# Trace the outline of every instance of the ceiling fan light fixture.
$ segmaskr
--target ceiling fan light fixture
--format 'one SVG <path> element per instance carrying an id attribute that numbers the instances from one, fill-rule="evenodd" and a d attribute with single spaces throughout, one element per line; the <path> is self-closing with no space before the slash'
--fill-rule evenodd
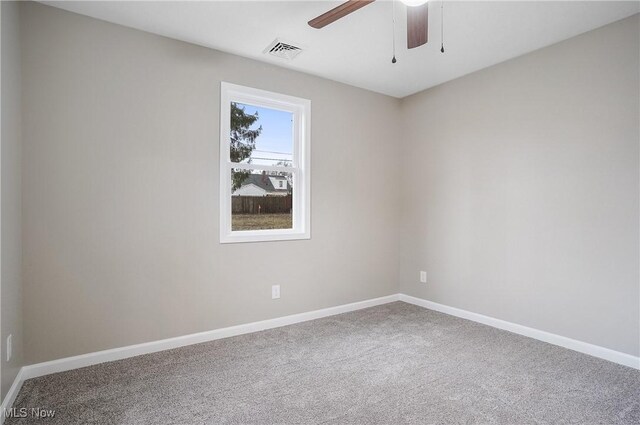
<path id="1" fill-rule="evenodd" d="M 415 7 L 423 5 L 427 3 L 429 1 L 427 0 L 401 0 L 401 2 L 410 7 Z"/>
<path id="2" fill-rule="evenodd" d="M 428 0 L 400 0 L 407 6 L 405 11 L 407 16 L 407 48 L 412 49 L 426 44 L 428 40 Z M 308 21 L 308 25 L 316 29 L 322 28 L 342 18 L 375 1 L 376 0 L 347 0 L 330 10 Z"/>

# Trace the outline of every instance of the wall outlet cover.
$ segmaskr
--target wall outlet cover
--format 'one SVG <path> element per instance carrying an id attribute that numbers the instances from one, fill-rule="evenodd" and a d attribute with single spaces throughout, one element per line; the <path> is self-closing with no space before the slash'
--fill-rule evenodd
<path id="1" fill-rule="evenodd" d="M 273 285 L 272 288 L 272 299 L 279 299 L 280 297 L 280 285 Z"/>
<path id="2" fill-rule="evenodd" d="M 420 271 L 420 282 L 423 283 L 427 283 L 427 272 L 425 271 Z"/>
<path id="3" fill-rule="evenodd" d="M 7 337 L 6 344 L 6 360 L 7 362 L 11 360 L 12 354 L 12 334 L 11 334 Z"/>

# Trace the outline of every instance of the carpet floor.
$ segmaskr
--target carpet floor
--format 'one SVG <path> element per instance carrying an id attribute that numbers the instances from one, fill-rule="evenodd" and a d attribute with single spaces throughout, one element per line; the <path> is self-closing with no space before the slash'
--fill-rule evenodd
<path id="1" fill-rule="evenodd" d="M 136 357 L 37 378 L 25 382 L 16 400 L 15 408 L 56 409 L 54 418 L 8 418 L 4 424 L 186 424 L 609 424 L 640 424 L 640 371 L 504 331 L 400 302 L 380 306 L 280 328 Z"/>

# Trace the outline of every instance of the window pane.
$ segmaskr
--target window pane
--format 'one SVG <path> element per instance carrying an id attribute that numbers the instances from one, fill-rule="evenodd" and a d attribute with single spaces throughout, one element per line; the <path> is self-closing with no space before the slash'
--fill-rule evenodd
<path id="1" fill-rule="evenodd" d="M 293 185 L 292 173 L 276 172 L 267 172 L 256 170 L 231 169 L 231 189 L 232 231 L 279 229 L 293 229 L 292 216 L 293 205 L 292 201 Z"/>
<path id="2" fill-rule="evenodd" d="M 231 102 L 231 137 L 230 158 L 231 162 L 247 163 L 274 166 L 291 166 L 293 157 L 293 113 L 240 103 Z"/>

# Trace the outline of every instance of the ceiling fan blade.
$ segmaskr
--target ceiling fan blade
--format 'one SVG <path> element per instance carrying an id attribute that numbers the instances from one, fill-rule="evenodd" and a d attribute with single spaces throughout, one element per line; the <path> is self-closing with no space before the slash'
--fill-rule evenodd
<path id="1" fill-rule="evenodd" d="M 376 0 L 350 0 L 313 19 L 307 23 L 312 27 L 318 29 L 322 28 L 327 25 L 332 23 L 341 18 L 371 3 Z"/>
<path id="2" fill-rule="evenodd" d="M 407 41 L 408 49 L 415 48 L 427 43 L 428 39 L 428 2 L 420 6 L 407 7 Z"/>

